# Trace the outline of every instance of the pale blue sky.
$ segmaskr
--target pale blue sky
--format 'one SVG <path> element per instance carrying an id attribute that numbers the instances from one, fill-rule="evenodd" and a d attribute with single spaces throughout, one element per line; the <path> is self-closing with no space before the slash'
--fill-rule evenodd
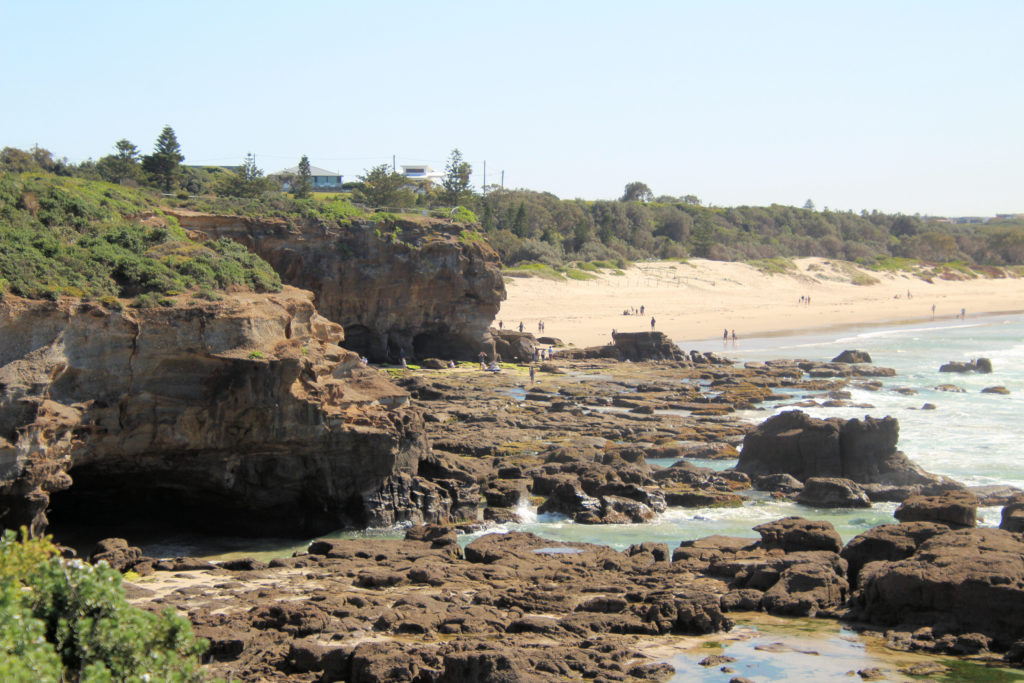
<path id="1" fill-rule="evenodd" d="M 457 146 L 474 166 L 474 184 L 479 187 L 485 159 L 490 183 L 504 170 L 506 186 L 550 191 L 563 198 L 615 198 L 630 180 L 645 181 L 656 194 L 694 194 L 715 205 L 803 204 L 808 197 L 821 207 L 967 216 L 1024 211 L 1024 1 L 748 2 L 391 2 L 23 2 L 0 0 L 0 146 L 41 146 L 75 161 L 111 153 L 115 141 L 125 136 L 147 153 L 165 123 L 174 127 L 188 163 L 237 164 L 251 151 L 266 172 L 294 165 L 303 153 L 315 164 L 352 177 L 396 155 L 398 164 L 425 162 L 441 169 L 450 150 Z"/>

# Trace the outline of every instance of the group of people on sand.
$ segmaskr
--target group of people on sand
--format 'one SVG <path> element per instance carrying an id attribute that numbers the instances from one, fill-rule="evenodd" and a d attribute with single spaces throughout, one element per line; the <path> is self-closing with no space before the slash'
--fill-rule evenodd
<path id="1" fill-rule="evenodd" d="M 645 311 L 645 306 L 641 305 L 639 308 L 631 307 L 623 311 L 622 315 L 626 316 L 629 315 L 644 315 Z"/>
<path id="2" fill-rule="evenodd" d="M 802 305 L 809 305 L 811 300 L 809 296 L 803 295 L 802 294 L 798 302 Z"/>
<path id="3" fill-rule="evenodd" d="M 723 329 L 723 342 L 727 342 L 730 337 L 730 333 L 728 329 Z M 735 342 L 738 338 L 735 330 L 732 330 L 731 335 L 731 339 Z"/>

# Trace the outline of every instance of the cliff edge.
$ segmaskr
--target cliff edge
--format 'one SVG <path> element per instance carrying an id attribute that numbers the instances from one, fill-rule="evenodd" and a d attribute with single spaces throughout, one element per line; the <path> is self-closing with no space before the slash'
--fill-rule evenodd
<path id="1" fill-rule="evenodd" d="M 498 254 L 474 232 L 464 230 L 463 226 L 436 219 L 404 218 L 378 222 L 362 221 L 341 228 L 311 220 L 289 222 L 283 219 L 217 215 L 176 209 L 168 212 L 195 235 L 213 239 L 227 237 L 239 242 L 271 264 L 284 283 L 314 291 L 318 311 L 345 328 L 345 347 L 376 361 L 398 361 L 402 352 L 409 358 L 435 357 L 473 360 L 481 350 L 493 355 L 493 343 L 489 329 L 506 295 Z"/>
<path id="2" fill-rule="evenodd" d="M 408 405 L 408 394 L 362 364 L 356 354 L 341 348 L 343 328 L 315 312 L 311 293 L 288 287 L 278 294 L 234 293 L 219 301 L 205 301 L 181 295 L 171 307 L 113 310 L 80 300 L 40 301 L 7 295 L 0 303 L 0 474 L 0 524 L 10 528 L 24 524 L 39 532 L 47 526 L 47 507 L 62 520 L 97 524 L 121 520 L 166 521 L 178 527 L 242 534 L 310 536 L 345 527 L 448 519 L 450 499 L 415 476 L 420 459 L 428 452 L 420 414 Z M 408 492 L 406 499 L 385 495 L 396 488 Z"/>

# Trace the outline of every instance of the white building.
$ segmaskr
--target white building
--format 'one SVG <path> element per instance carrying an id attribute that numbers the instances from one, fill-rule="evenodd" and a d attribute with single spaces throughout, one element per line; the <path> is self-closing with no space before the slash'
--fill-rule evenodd
<path id="1" fill-rule="evenodd" d="M 424 164 L 416 165 L 402 165 L 403 175 L 409 179 L 418 180 L 426 180 L 432 183 L 438 183 L 445 177 L 443 172 L 434 170 L 431 166 Z"/>

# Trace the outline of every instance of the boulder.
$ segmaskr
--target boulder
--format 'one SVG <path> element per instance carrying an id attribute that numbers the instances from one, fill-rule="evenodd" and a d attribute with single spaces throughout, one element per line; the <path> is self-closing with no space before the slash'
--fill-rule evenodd
<path id="1" fill-rule="evenodd" d="M 871 507 L 871 501 L 861 487 L 849 479 L 821 477 L 811 477 L 806 480 L 802 489 L 796 498 L 798 503 L 812 507 L 835 508 L 866 508 Z"/>
<path id="2" fill-rule="evenodd" d="M 906 630 L 942 623 L 944 632 L 951 634 L 981 633 L 992 639 L 997 647 L 1006 648 L 1024 636 L 1024 540 L 1018 535 L 1000 529 L 972 528 L 938 534 L 923 542 L 911 557 L 895 562 L 870 562 L 861 569 L 858 588 L 851 599 L 852 618 L 883 626 L 899 625 Z"/>
<path id="3" fill-rule="evenodd" d="M 582 513 L 588 513 L 601 516 L 602 506 L 601 501 L 584 493 L 577 482 L 566 481 L 557 485 L 545 501 L 538 509 L 538 513 L 542 514 L 549 513 L 554 513 L 572 516 Z"/>
<path id="4" fill-rule="evenodd" d="M 813 521 L 798 517 L 789 517 L 772 522 L 759 525 L 753 528 L 761 535 L 763 547 L 768 549 L 779 548 L 788 553 L 809 550 L 825 550 L 837 553 L 842 549 L 842 540 L 832 524 L 826 521 Z"/>
<path id="5" fill-rule="evenodd" d="M 786 472 L 802 482 L 811 477 L 836 477 L 849 479 L 859 484 L 874 483 L 893 485 L 929 484 L 944 481 L 944 478 L 926 472 L 896 448 L 899 430 L 898 421 L 893 417 L 843 420 L 838 418 L 823 420 L 813 418 L 801 411 L 785 411 L 770 418 L 746 434 L 738 463 L 735 469 L 751 476 Z"/>
<path id="6" fill-rule="evenodd" d="M 1004 386 L 998 385 L 1000 386 L 994 386 L 983 388 L 980 393 L 994 394 L 1005 395 L 1009 395 L 1011 392 Z"/>
<path id="7" fill-rule="evenodd" d="M 949 531 L 947 526 L 930 522 L 905 522 L 907 523 L 879 525 L 853 538 L 841 551 L 841 557 L 848 562 L 848 582 L 856 589 L 858 576 L 861 568 L 870 562 L 881 561 L 896 561 L 911 557 L 921 543 L 938 534 Z"/>
<path id="8" fill-rule="evenodd" d="M 649 360 L 683 360 L 685 356 L 681 349 L 663 332 L 653 331 L 648 332 L 617 332 L 612 335 L 614 346 L 621 360 L 627 360 L 635 362 Z"/>
<path id="9" fill-rule="evenodd" d="M 766 611 L 775 614 L 798 616 L 815 616 L 819 610 L 836 608 L 845 603 L 849 589 L 847 580 L 828 567 L 820 564 L 799 564 L 783 570 L 777 582 L 764 593 L 761 604 Z"/>
<path id="10" fill-rule="evenodd" d="M 990 374 L 993 370 L 991 360 L 983 357 L 970 361 L 951 361 L 941 366 L 938 372 L 953 373 L 962 373 L 975 372 L 985 374 Z"/>
<path id="11" fill-rule="evenodd" d="M 933 496 L 917 495 L 907 498 L 894 513 L 894 517 L 902 522 L 923 521 L 944 524 L 952 528 L 967 528 L 976 526 L 978 501 L 975 495 L 966 491 L 950 491 L 942 494 Z"/>
<path id="12" fill-rule="evenodd" d="M 783 473 L 775 474 L 761 475 L 753 477 L 754 487 L 756 490 L 791 494 L 797 493 L 803 489 L 804 484 L 791 475 Z"/>
<path id="13" fill-rule="evenodd" d="M 104 560 L 112 568 L 120 572 L 126 571 L 142 557 L 142 552 L 140 548 L 129 545 L 128 541 L 122 538 L 109 538 L 99 541 L 90 554 L 88 560 L 92 565 Z"/>
<path id="14" fill-rule="evenodd" d="M 845 350 L 840 354 L 831 360 L 834 363 L 871 363 L 872 361 L 870 354 L 868 352 L 861 350 Z"/>
<path id="15" fill-rule="evenodd" d="M 1018 533 L 1024 531 L 1024 492 L 1017 495 L 1003 507 L 1001 515 L 1001 520 L 999 528 L 1008 531 Z"/>

